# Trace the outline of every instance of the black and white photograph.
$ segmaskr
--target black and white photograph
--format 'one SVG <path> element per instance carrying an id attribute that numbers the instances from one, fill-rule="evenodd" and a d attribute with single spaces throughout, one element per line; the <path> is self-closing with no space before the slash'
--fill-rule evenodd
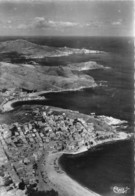
<path id="1" fill-rule="evenodd" d="M 134 196 L 134 75 L 134 0 L 0 0 L 0 196 Z"/>

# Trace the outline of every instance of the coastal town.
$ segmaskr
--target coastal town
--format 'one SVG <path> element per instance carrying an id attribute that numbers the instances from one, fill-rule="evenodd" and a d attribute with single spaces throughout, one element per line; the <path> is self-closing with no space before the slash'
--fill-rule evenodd
<path id="1" fill-rule="evenodd" d="M 0 0 L 0 196 L 135 196 L 134 175 L 134 154 L 135 150 L 134 145 L 134 75 L 134 24 L 134 1 L 108 0 L 16 0 Z"/>
<path id="2" fill-rule="evenodd" d="M 54 186 L 53 180 L 49 174 L 54 170 L 59 175 L 63 175 L 63 171 L 58 162 L 58 158 L 64 154 L 76 154 L 84 152 L 100 144 L 113 141 L 130 138 L 132 134 L 127 134 L 123 132 L 118 132 L 116 129 L 115 124 L 119 124 L 125 122 L 108 117 L 94 115 L 96 114 L 85 115 L 75 111 L 52 107 L 52 106 L 38 105 L 33 107 L 31 112 L 32 118 L 25 122 L 26 123 L 16 122 L 8 124 L 4 123 L 0 125 L 0 152 L 1 156 L 0 163 L 0 181 L 2 186 L 3 184 L 6 190 L 9 194 L 13 190 L 21 191 L 21 194 L 26 195 L 30 192 L 37 191 L 50 191 L 54 190 L 62 195 L 58 187 Z M 29 91 L 26 89 L 17 89 L 11 88 L 1 90 L 1 96 L 3 99 L 0 108 L 2 113 L 8 112 L 15 109 L 14 108 L 13 104 L 17 102 L 22 102 L 46 100 L 46 98 L 41 96 L 39 92 Z M 48 169 L 46 169 L 53 166 L 53 169 Z M 27 117 L 27 112 L 23 114 Z"/>
<path id="3" fill-rule="evenodd" d="M 49 155 L 58 154 L 56 153 L 65 154 L 75 154 L 79 153 L 84 152 L 97 145 L 101 143 L 106 142 L 113 141 L 121 139 L 125 139 L 131 136 L 125 133 L 118 133 L 115 128 L 108 125 L 97 118 L 96 116 L 92 115 L 91 116 L 85 115 L 84 116 L 77 112 L 55 109 L 51 107 L 47 106 L 37 106 L 32 110 L 33 118 L 31 121 L 22 124 L 17 122 L 9 125 L 5 124 L 0 125 L 0 146 L 1 151 L 0 168 L 0 178 L 1 184 L 6 185 L 7 192 L 13 189 L 18 189 L 26 193 L 30 189 L 37 191 L 43 190 L 46 191 L 51 191 L 53 186 L 52 182 L 50 180 L 46 169 L 47 159 Z M 54 168 L 59 174 L 63 172 L 60 168 L 54 159 Z"/>

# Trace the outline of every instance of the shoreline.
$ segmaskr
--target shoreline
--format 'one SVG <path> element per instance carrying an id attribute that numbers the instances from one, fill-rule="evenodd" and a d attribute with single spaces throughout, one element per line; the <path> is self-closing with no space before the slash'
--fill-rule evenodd
<path id="1" fill-rule="evenodd" d="M 58 192 L 60 196 L 84 196 L 82 195 L 89 196 L 102 196 L 94 192 L 83 186 L 73 179 L 63 171 L 59 163 L 58 164 L 60 157 L 64 154 L 62 153 L 52 153 L 48 155 L 46 161 L 46 172 L 49 179 L 51 183 L 51 187 L 56 191 Z"/>
<path id="2" fill-rule="evenodd" d="M 33 93 L 29 93 L 28 96 L 29 97 L 24 97 L 21 99 L 22 98 L 18 99 L 15 99 L 17 98 L 7 101 L 8 102 L 3 101 L 0 105 L 0 109 L 2 112 L 6 112 L 11 111 L 15 109 L 13 106 L 13 104 L 17 103 L 18 102 L 32 101 L 36 100 L 34 101 L 46 100 L 45 96 L 44 95 L 44 94 L 53 93 L 69 92 L 80 91 L 85 89 L 98 87 L 96 84 L 95 86 L 85 87 L 81 87 L 74 89 L 60 90 L 56 91 L 52 90 L 46 91 L 46 90 L 38 92 Z"/>
<path id="3" fill-rule="evenodd" d="M 6 112 L 11 111 L 15 109 L 13 106 L 13 104 L 17 103 L 18 102 L 25 102 L 29 101 L 27 102 L 32 101 L 42 101 L 47 99 L 44 97 L 40 97 L 36 96 L 38 97 L 25 97 L 17 99 L 10 100 L 5 103 L 2 103 L 0 106 L 0 108 L 2 112 Z"/>
<path id="4" fill-rule="evenodd" d="M 52 152 L 50 151 L 46 157 L 44 159 L 46 163 L 43 167 L 42 165 L 42 169 L 45 172 L 48 179 L 47 185 L 51 188 L 58 192 L 60 196 L 101 196 L 101 195 L 96 193 L 84 186 L 79 183 L 68 175 L 66 173 L 62 168 L 59 162 L 60 157 L 64 154 L 77 155 L 88 151 L 99 146 L 100 145 L 104 145 L 108 143 L 111 143 L 119 141 L 128 139 L 130 138 L 129 134 L 124 133 L 122 132 L 118 132 L 118 134 L 113 138 L 102 140 L 97 141 L 96 139 L 94 145 L 89 148 L 85 147 L 87 146 L 81 146 L 83 147 L 75 151 L 65 151 L 61 152 L 55 151 L 57 152 Z M 41 94 L 30 94 L 31 96 L 20 98 L 19 100 L 15 99 L 9 101 L 4 105 L 6 110 L 6 111 L 10 109 L 12 110 L 14 109 L 13 104 L 20 101 L 33 101 L 35 97 L 35 101 L 46 99 L 44 96 L 44 98 L 40 97 L 43 93 L 43 91 L 41 92 L 37 92 Z M 66 90 L 64 91 L 68 91 L 70 90 Z M 48 90 L 47 92 L 44 93 L 48 93 Z M 53 93 L 52 90 L 51 93 Z M 58 92 L 57 90 L 56 93 Z"/>
<path id="5" fill-rule="evenodd" d="M 68 92 L 85 90 L 86 89 L 98 87 L 98 86 L 96 83 L 95 85 L 87 87 L 80 87 L 73 89 L 66 89 L 56 90 L 52 90 L 46 91 L 46 90 L 38 92 L 32 93 L 31 92 L 30 96 L 42 96 L 44 94 L 51 93 L 55 93 Z"/>
<path id="6" fill-rule="evenodd" d="M 130 102 L 130 96 L 132 89 L 128 90 L 131 76 L 130 72 L 131 68 L 129 64 L 129 72 L 125 74 L 127 63 L 131 64 L 131 56 L 128 52 L 131 47 L 131 40 L 115 39 L 114 38 L 98 39 L 92 38 L 88 39 L 72 38 L 57 39 L 57 38 L 50 40 L 56 42 L 47 47 L 43 44 L 44 49 L 47 53 L 45 55 L 51 55 L 52 59 L 42 59 L 42 47 L 36 48 L 37 45 L 28 40 L 17 38 L 12 42 L 5 41 L 7 49 L 15 49 L 24 55 L 24 61 L 20 54 L 17 58 L 12 55 L 2 56 L 2 60 L 10 63 L 6 65 L 2 64 L 3 70 L 7 70 L 7 74 L 2 76 L 8 79 L 5 84 L 4 79 L 2 84 L 0 110 L 2 119 L 1 121 L 2 131 L 0 132 L 2 145 L 1 150 L 3 150 L 7 147 L 6 151 L 7 163 L 3 164 L 6 171 L 3 175 L 5 181 L 7 176 L 6 172 L 9 172 L 9 176 L 21 178 L 21 171 L 26 177 L 26 191 L 28 186 L 35 182 L 37 186 L 34 190 L 41 191 L 56 190 L 59 196 L 103 196 L 103 193 L 96 194 L 98 185 L 104 187 L 109 178 L 114 181 L 120 171 L 113 173 L 115 166 L 114 162 L 117 161 L 117 157 L 121 159 L 120 163 L 124 163 L 120 153 L 115 158 L 111 165 L 112 170 L 105 164 L 100 164 L 100 160 L 97 161 L 100 166 L 99 170 L 94 171 L 92 165 L 88 163 L 88 167 L 92 168 L 85 173 L 93 180 L 88 180 L 88 184 L 86 188 L 84 181 L 79 182 L 77 178 L 75 179 L 65 166 L 61 161 L 61 157 L 66 154 L 74 158 L 80 157 L 88 153 L 91 159 L 93 151 L 94 157 L 99 148 L 108 149 L 112 144 L 116 143 L 125 147 L 126 141 L 133 143 L 134 139 L 133 133 L 129 133 L 134 125 L 130 124 L 131 119 Z M 77 62 L 87 63 L 87 58 L 105 66 L 109 65 L 113 72 L 109 71 L 104 74 L 104 70 L 95 71 L 91 72 L 86 70 L 81 71 L 75 80 L 74 75 L 70 75 L 69 70 L 62 70 L 62 74 L 68 76 L 76 82 L 74 85 L 69 78 L 69 81 L 61 78 L 56 81 L 46 82 L 41 85 L 42 81 L 48 81 L 48 77 L 44 79 L 43 71 L 38 66 L 36 75 L 29 66 L 37 66 L 41 64 L 41 68 L 45 64 L 50 67 L 53 63 L 56 67 L 62 62 L 63 64 L 63 59 L 57 57 L 65 57 L 71 54 L 71 58 L 64 58 L 65 64 L 69 66 L 70 60 L 73 67 L 74 61 Z M 6 186 L 3 195 L 0 191 L 0 196 L 11 196 L 12 191 L 20 191 L 12 194 L 12 196 L 26 196 L 26 192 L 18 189 L 17 181 L 13 177 L 13 187 L 8 190 Z M 78 166 L 77 174 L 79 175 L 81 180 L 88 178 L 80 174 L 85 172 L 81 165 L 77 158 L 77 164 L 69 165 L 70 161 L 67 159 L 67 166 L 71 168 L 75 171 L 73 166 Z M 86 127 L 82 123 L 79 129 L 73 125 L 71 117 L 78 119 L 83 119 L 86 123 Z M 121 149 L 127 162 L 125 174 L 121 178 L 128 177 L 129 172 L 128 167 L 130 159 L 125 152 L 125 148 Z M 127 129 L 120 125 L 115 117 L 121 119 L 128 119 Z M 106 167 L 108 171 L 108 176 L 99 177 L 102 166 Z M 65 107 L 57 109 L 64 111 L 52 112 L 52 102 L 57 103 L 56 106 L 61 107 L 65 105 Z M 61 71 L 57 74 L 57 69 L 53 70 L 46 68 L 45 72 L 51 74 L 61 75 Z M 70 123 L 68 123 L 68 117 L 76 133 L 75 134 L 80 136 L 75 138 L 70 129 Z M 19 63 L 17 71 L 13 61 L 17 62 L 20 58 L 24 64 Z M 110 195 L 107 191 L 107 196 L 122 194 L 117 191 L 117 185 L 115 191 Z M 8 136 L 12 129 L 18 129 L 14 133 L 15 137 Z M 77 48 L 72 48 L 72 42 L 79 44 Z M 69 95 L 72 100 L 67 99 L 62 103 L 63 99 Z M 63 114 L 65 109 L 71 108 L 70 112 Z M 45 127 L 48 132 L 47 136 L 39 133 L 44 133 Z M 86 131 L 80 134 L 82 125 Z M 90 79 L 82 75 L 83 73 L 92 77 Z M 85 116 L 79 112 L 86 112 L 89 117 Z M 89 189 L 93 189 L 92 184 L 96 185 L 94 191 Z M 42 40 L 36 38 L 39 45 Z M 94 94 L 91 101 L 89 94 Z M 98 179 L 102 180 L 103 184 L 98 183 Z M 114 185 L 108 186 L 113 191 Z M 99 51 L 95 52 L 98 48 L 106 51 Z M 11 87 L 15 87 L 13 91 L 7 88 Z M 129 54 L 125 59 L 123 54 Z M 66 86 L 72 89 L 60 88 Z M 123 72 L 120 74 L 121 67 L 123 67 Z M 103 73 L 102 78 L 97 74 Z M 48 38 L 43 41 L 48 43 Z M 124 104 L 121 108 L 119 103 Z M 38 165 L 37 170 L 33 168 Z M 87 134 L 90 130 L 92 134 Z M 116 147 L 116 152 L 120 149 Z M 112 150 L 109 155 L 113 155 Z M 123 81 L 124 85 L 119 84 Z M 84 94 L 86 98 L 82 99 Z M 66 121 L 63 120 L 65 115 Z M 24 80 L 24 84 L 20 81 Z M 7 89 L 7 93 L 3 92 Z M 40 99 L 43 95 L 44 99 Z M 57 120 L 59 115 L 60 120 Z M 54 124 L 54 127 L 49 126 Z M 99 152 L 100 156 L 103 153 Z M 86 158 L 83 162 L 86 163 Z M 49 100 L 54 97 L 52 101 Z M 107 181 L 104 182 L 105 177 Z M 60 127 L 61 131 L 57 128 Z"/>
<path id="7" fill-rule="evenodd" d="M 101 196 L 101 195 L 89 189 L 78 182 L 71 177 L 66 173 L 62 167 L 59 162 L 60 157 L 65 154 L 76 155 L 86 152 L 101 145 L 105 145 L 107 144 L 116 142 L 124 140 L 129 140 L 128 136 L 122 137 L 119 133 L 119 138 L 112 139 L 108 139 L 97 143 L 95 145 L 88 149 L 87 148 L 80 150 L 76 152 L 65 152 L 49 153 L 46 159 L 46 165 L 44 169 L 46 169 L 46 172 L 51 184 L 52 188 L 59 192 L 60 196 L 83 196 L 81 195 L 90 196 Z"/>
<path id="8" fill-rule="evenodd" d="M 76 155 L 84 153 L 94 149 L 97 147 L 104 145 L 111 144 L 116 142 L 130 140 L 131 138 L 132 137 L 127 135 L 129 134 L 125 134 L 125 137 L 123 137 L 119 136 L 119 138 L 109 139 L 107 139 L 103 141 L 99 141 L 94 145 L 89 148 L 85 147 L 81 149 L 77 150 L 79 151 L 73 152 L 63 152 L 63 154 Z M 124 132 L 119 132 L 122 133 Z"/>

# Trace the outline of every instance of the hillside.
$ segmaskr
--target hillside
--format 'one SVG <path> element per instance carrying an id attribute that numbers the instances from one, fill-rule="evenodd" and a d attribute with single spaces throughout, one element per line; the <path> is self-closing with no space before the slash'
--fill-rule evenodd
<path id="1" fill-rule="evenodd" d="M 3 42 L 0 43 L 0 68 L 1 72 L 0 79 L 0 89 L 7 88 L 13 88 L 11 87 L 20 88 L 25 88 L 31 90 L 38 90 L 36 91 L 45 90 L 58 90 L 77 89 L 87 87 L 95 87 L 96 83 L 92 77 L 81 72 L 82 70 L 103 68 L 103 66 L 96 63 L 92 61 L 85 62 L 73 63 L 67 60 L 67 56 L 71 54 L 73 62 L 76 54 L 81 55 L 87 54 L 94 51 L 83 49 L 77 49 L 64 47 L 62 48 L 51 47 L 47 46 L 43 46 L 20 39 L 21 40 L 15 40 Z M 61 62 L 67 62 L 65 64 Z"/>
<path id="2" fill-rule="evenodd" d="M 48 52 L 53 52 L 54 50 L 53 48 L 46 46 L 42 46 L 29 42 L 25 40 L 19 39 L 20 40 L 15 40 L 3 42 L 0 43 L 0 52 L 3 53 L 16 52 L 20 54 L 24 54 L 29 56 L 30 55 L 40 55 L 44 56 L 45 55 L 49 55 Z"/>
<path id="3" fill-rule="evenodd" d="M 18 40 L 7 41 L 3 42 L 0 43 L 0 52 L 1 54 L 9 52 L 16 52 L 20 54 L 25 54 L 27 58 L 28 57 L 35 58 L 53 57 L 58 57 L 71 55 L 76 54 L 85 54 L 96 53 L 100 51 L 95 51 L 84 49 L 85 48 L 80 49 L 64 47 L 60 48 L 47 46 L 43 46 L 33 43 L 27 41 L 22 39 L 18 39 Z"/>
<path id="4" fill-rule="evenodd" d="M 37 91 L 44 90 L 58 90 L 73 89 L 77 89 L 81 87 L 89 87 L 96 86 L 96 84 L 93 78 L 87 75 L 81 74 L 75 74 L 67 67 L 61 67 L 55 66 L 51 67 L 47 66 L 43 67 L 44 66 L 35 66 L 27 64 L 22 64 L 20 65 L 2 62 L 0 64 L 1 75 L 0 78 L 0 87 L 1 89 L 6 88 L 11 88 L 15 87 L 24 88 L 31 90 L 39 90 Z"/>

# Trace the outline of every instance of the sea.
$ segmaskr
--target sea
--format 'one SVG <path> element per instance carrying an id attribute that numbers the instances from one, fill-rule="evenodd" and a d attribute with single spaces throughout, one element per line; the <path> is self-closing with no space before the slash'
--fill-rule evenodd
<path id="1" fill-rule="evenodd" d="M 118 119 L 127 121 L 127 128 L 123 130 L 129 133 L 133 132 L 134 118 L 134 40 L 130 37 L 24 37 L 20 39 L 25 39 L 34 43 L 56 47 L 64 47 L 95 50 L 100 50 L 106 52 L 108 55 L 102 55 L 78 56 L 67 57 L 60 59 L 50 59 L 50 66 L 56 62 L 56 64 L 65 66 L 70 63 L 76 63 L 81 62 L 94 61 L 106 67 L 105 69 L 86 70 L 82 72 L 93 77 L 97 83 L 99 87 L 85 89 L 77 91 L 72 91 L 53 93 L 48 93 L 44 95 L 47 99 L 47 101 L 41 103 L 44 105 L 49 105 L 77 111 L 87 114 L 94 113 L 98 115 L 110 116 Z M 102 145 L 85 153 L 74 156 L 64 154 L 60 160 L 60 163 L 66 173 L 84 186 L 104 196 L 134 196 L 133 173 L 133 140 L 126 141 L 118 142 L 111 144 Z M 0 41 L 15 39 L 21 38 L 19 37 L 0 38 L 2 39 Z M 18 103 L 14 106 L 20 106 L 25 103 Z M 33 105 L 35 102 L 31 102 Z M 24 104 L 29 104 L 28 102 Z"/>
<path id="2" fill-rule="evenodd" d="M 134 196 L 134 178 L 133 153 L 132 148 L 133 142 L 129 141 L 120 141 L 114 143 L 101 145 L 99 146 L 94 149 L 89 150 L 89 151 L 76 156 L 72 155 L 63 155 L 60 160 L 59 162 L 61 165 L 64 171 L 75 180 L 79 182 L 79 183 L 95 192 L 103 196 L 118 196 L 116 195 L 125 196 L 123 195 L 130 196 Z"/>

